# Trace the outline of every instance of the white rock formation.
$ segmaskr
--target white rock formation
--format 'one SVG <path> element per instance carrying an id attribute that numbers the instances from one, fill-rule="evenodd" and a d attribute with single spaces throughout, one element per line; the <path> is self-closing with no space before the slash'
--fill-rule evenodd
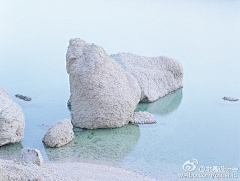
<path id="1" fill-rule="evenodd" d="M 33 163 L 39 165 L 39 166 L 43 166 L 44 163 L 43 158 L 39 150 L 35 149 L 27 148 L 23 148 L 21 151 L 21 153 L 22 161 L 27 162 Z"/>
<path id="2" fill-rule="evenodd" d="M 149 124 L 156 123 L 156 121 L 154 117 L 155 116 L 150 113 L 145 111 L 143 112 L 139 111 L 141 112 L 136 112 L 134 113 L 132 118 L 130 122 L 134 124 Z"/>
<path id="3" fill-rule="evenodd" d="M 74 139 L 74 136 L 73 127 L 70 120 L 68 119 L 64 119 L 58 121 L 47 130 L 49 131 L 46 132 L 42 141 L 48 146 L 51 147 L 60 147 L 70 142 Z"/>
<path id="4" fill-rule="evenodd" d="M 131 74 L 136 78 L 141 89 L 141 102 L 152 102 L 166 95 L 171 92 L 183 87 L 182 81 L 183 77 L 183 70 L 182 66 L 179 61 L 174 59 L 163 56 L 157 57 L 148 57 L 136 55 L 129 53 L 120 53 L 114 54 L 109 56 L 122 66 L 122 68 Z"/>
<path id="5" fill-rule="evenodd" d="M 78 38 L 79 39 L 70 39 L 69 45 L 66 57 L 67 68 L 67 72 L 69 75 L 70 88 L 71 94 L 71 112 L 72 122 L 76 127 L 92 129 L 103 128 L 114 128 L 123 126 L 129 122 L 136 107 L 140 100 L 141 92 L 136 79 L 131 75 L 125 71 L 123 69 L 120 65 L 110 58 L 103 48 L 94 44 L 90 44 L 85 41 Z"/>
<path id="6" fill-rule="evenodd" d="M 18 142 L 24 137 L 25 119 L 22 109 L 16 102 L 14 102 L 8 93 L 4 88 L 0 87 L 0 146 L 10 143 Z"/>

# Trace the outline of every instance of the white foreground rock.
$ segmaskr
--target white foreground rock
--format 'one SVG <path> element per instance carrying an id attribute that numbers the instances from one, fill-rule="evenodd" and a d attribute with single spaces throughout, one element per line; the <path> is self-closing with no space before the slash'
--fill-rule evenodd
<path id="1" fill-rule="evenodd" d="M 24 136 L 25 121 L 25 117 L 21 107 L 15 102 L 12 99 L 9 94 L 4 88 L 0 87 L 0 146 L 10 143 L 19 142 Z"/>
<path id="2" fill-rule="evenodd" d="M 73 127 L 70 120 L 68 119 L 64 119 L 58 121 L 49 128 L 47 132 L 46 132 L 42 141 L 48 146 L 51 147 L 60 147 L 64 145 L 69 143 L 70 142 L 74 139 L 74 136 Z"/>
<path id="3" fill-rule="evenodd" d="M 66 56 L 66 66 L 69 77 L 71 96 L 71 111 L 72 123 L 77 127 L 90 129 L 105 128 L 110 128 L 121 127 L 128 124 L 136 107 L 140 100 L 141 91 L 136 79 L 130 74 L 125 71 L 120 65 L 110 58 L 103 48 L 94 44 L 90 44 L 78 38 L 70 40 L 68 50 Z"/>
<path id="4" fill-rule="evenodd" d="M 156 121 L 154 115 L 153 115 L 150 113 L 145 111 L 143 112 L 139 111 L 141 112 L 136 112 L 134 113 L 132 118 L 130 122 L 134 124 L 149 124 L 156 123 Z"/>
<path id="5" fill-rule="evenodd" d="M 35 149 L 27 148 L 23 148 L 21 151 L 21 153 L 22 161 L 27 162 L 33 163 L 38 165 L 39 166 L 43 166 L 44 164 L 43 158 L 39 150 Z"/>
<path id="6" fill-rule="evenodd" d="M 179 61 L 174 59 L 163 56 L 157 57 L 148 57 L 136 55 L 129 53 L 120 53 L 116 54 L 110 55 L 111 58 L 115 60 L 118 64 L 122 66 L 122 68 L 128 72 L 136 78 L 141 89 L 141 102 L 152 102 L 166 95 L 171 92 L 183 87 L 182 81 L 183 77 L 183 70 L 182 66 Z"/>
<path id="7" fill-rule="evenodd" d="M 128 180 L 135 181 L 157 181 L 150 178 L 145 175 L 141 175 L 134 172 L 131 172 L 121 168 L 117 168 L 104 165 L 93 164 L 76 162 L 64 163 L 52 163 L 46 164 L 42 167 L 40 167 L 35 164 L 27 163 L 29 164 L 23 164 L 20 162 L 14 162 L 10 160 L 0 160 L 0 180 L 7 181 L 7 180 L 12 181 L 25 181 L 29 180 L 34 181 L 80 181 L 78 180 L 87 181 L 113 181 L 111 180 L 118 181 L 124 181 Z"/>

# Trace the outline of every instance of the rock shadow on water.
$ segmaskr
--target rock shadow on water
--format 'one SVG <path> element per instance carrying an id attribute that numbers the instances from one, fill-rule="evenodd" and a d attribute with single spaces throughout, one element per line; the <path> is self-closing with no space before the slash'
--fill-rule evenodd
<path id="1" fill-rule="evenodd" d="M 104 129 L 88 130 L 84 129 L 83 131 L 75 131 L 74 133 L 75 139 L 68 144 L 59 148 L 51 148 L 44 145 L 46 153 L 48 157 L 49 161 L 60 162 L 76 161 L 98 163 L 105 163 L 105 162 L 114 164 L 123 160 L 126 155 L 134 148 L 139 139 L 140 135 L 140 130 L 138 125 L 133 125 L 129 124 L 124 126 L 125 127 L 110 129 Z"/>
<path id="2" fill-rule="evenodd" d="M 146 111 L 152 113 L 160 114 L 161 115 L 165 115 L 170 113 L 177 109 L 178 107 L 181 103 L 183 95 L 182 94 L 182 89 L 180 89 L 178 90 L 173 92 L 162 98 L 161 98 L 154 102 L 150 103 L 139 103 L 135 111 L 136 112 L 142 111 Z"/>
<path id="3" fill-rule="evenodd" d="M 12 160 L 15 159 L 21 159 L 21 150 L 23 147 L 21 143 L 22 142 L 18 142 L 9 144 L 1 146 L 0 147 L 0 159 Z"/>

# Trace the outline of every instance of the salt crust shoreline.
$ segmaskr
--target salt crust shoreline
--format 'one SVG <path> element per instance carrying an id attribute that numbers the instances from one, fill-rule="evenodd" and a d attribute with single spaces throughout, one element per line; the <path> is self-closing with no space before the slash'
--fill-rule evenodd
<path id="1" fill-rule="evenodd" d="M 155 181 L 157 180 L 144 175 L 139 174 L 120 168 L 105 165 L 84 163 L 77 162 L 65 163 L 50 163 L 46 164 L 42 167 L 35 165 L 37 164 L 18 162 L 20 161 L 4 160 L 0 160 L 0 181 L 15 180 L 26 181 L 24 180 L 39 181 L 44 181 L 46 180 L 51 181 L 55 180 L 60 181 L 80 181 L 78 180 L 87 181 L 110 181 L 114 180 L 121 181 Z"/>

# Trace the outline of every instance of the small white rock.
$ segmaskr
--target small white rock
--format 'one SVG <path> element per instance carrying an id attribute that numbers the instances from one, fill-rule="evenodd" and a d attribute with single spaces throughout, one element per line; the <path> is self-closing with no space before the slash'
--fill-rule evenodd
<path id="1" fill-rule="evenodd" d="M 143 112 L 139 111 L 141 112 L 136 112 L 134 113 L 132 118 L 130 122 L 134 124 L 149 124 L 156 123 L 156 121 L 154 117 L 151 113 L 145 111 Z"/>
<path id="2" fill-rule="evenodd" d="M 42 141 L 48 146 L 51 147 L 60 147 L 70 142 L 74 139 L 74 133 L 72 129 L 73 129 L 73 127 L 70 120 L 68 119 L 64 119 L 58 121 L 47 130 L 49 131 L 46 132 Z"/>
<path id="3" fill-rule="evenodd" d="M 40 166 L 43 166 L 44 162 L 41 154 L 39 150 L 35 149 L 27 148 L 23 148 L 21 151 L 21 153 L 22 161 L 27 162 L 35 163 L 36 164 Z"/>

